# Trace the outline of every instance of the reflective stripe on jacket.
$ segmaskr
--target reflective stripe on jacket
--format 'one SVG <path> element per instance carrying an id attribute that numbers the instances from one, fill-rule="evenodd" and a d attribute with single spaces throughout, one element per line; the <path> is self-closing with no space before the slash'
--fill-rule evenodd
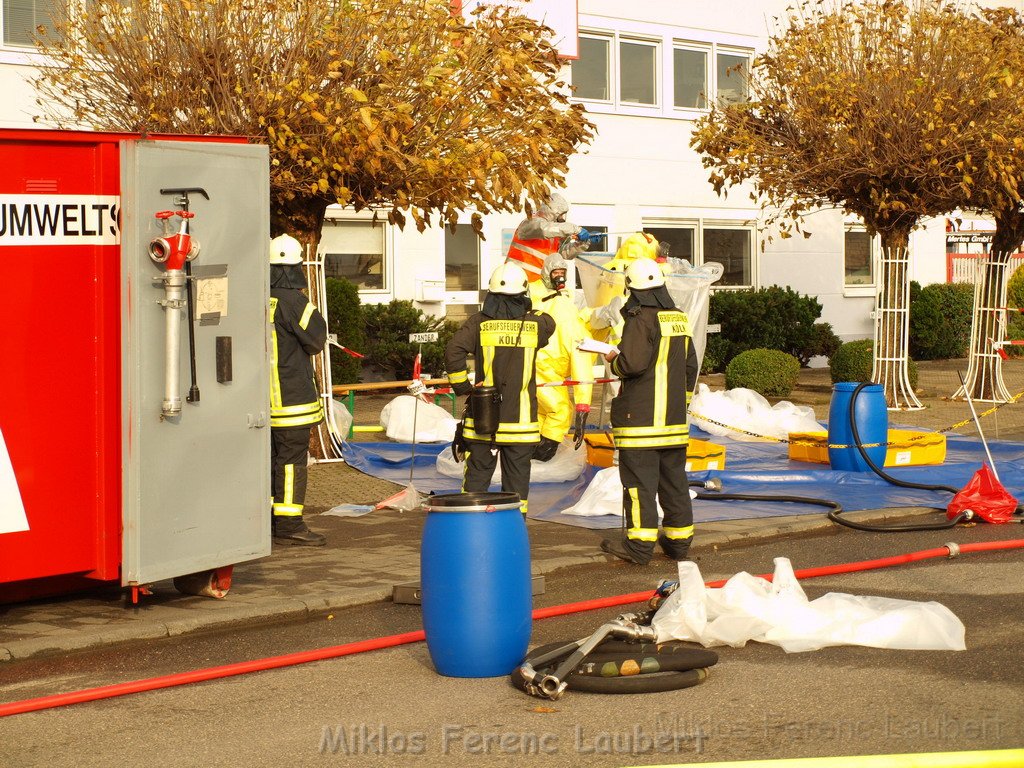
<path id="1" fill-rule="evenodd" d="M 501 395 L 498 430 L 492 438 L 496 444 L 539 442 L 535 377 L 535 363 L 537 350 L 547 344 L 554 331 L 554 320 L 549 316 L 530 312 L 520 319 L 495 319 L 477 312 L 453 335 L 445 351 L 445 360 L 450 382 L 458 395 L 467 394 L 473 390 L 468 381 L 467 356 L 475 355 L 476 383 L 496 387 Z M 463 436 L 468 440 L 492 442 L 491 434 L 477 434 L 474 428 L 474 419 L 471 413 L 466 416 Z"/>
<path id="2" fill-rule="evenodd" d="M 696 381 L 698 363 L 691 336 L 691 326 L 687 315 L 677 309 L 665 310 L 652 307 L 641 307 L 625 319 L 619 355 L 611 362 L 612 372 L 621 379 L 621 389 L 611 404 L 611 420 L 616 448 L 658 448 L 683 446 L 688 443 L 687 411 Z"/>
<path id="3" fill-rule="evenodd" d="M 311 356 L 323 350 L 327 337 L 326 320 L 299 289 L 272 288 L 271 293 L 269 319 L 272 328 L 271 349 L 271 428 L 301 427 L 317 424 L 324 419 L 324 411 L 314 377 Z"/>

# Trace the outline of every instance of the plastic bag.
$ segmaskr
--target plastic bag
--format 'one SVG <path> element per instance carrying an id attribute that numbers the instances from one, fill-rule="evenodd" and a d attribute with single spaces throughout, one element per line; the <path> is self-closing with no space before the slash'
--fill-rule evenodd
<path id="1" fill-rule="evenodd" d="M 562 482 L 573 480 L 579 477 L 586 465 L 586 450 L 574 450 L 571 442 L 563 441 L 559 446 L 553 458 L 547 462 L 531 461 L 531 483 Z M 437 471 L 445 476 L 462 478 L 464 473 L 464 464 L 455 462 L 450 445 L 438 454 L 436 465 Z M 500 459 L 492 477 L 492 483 L 501 483 Z"/>
<path id="2" fill-rule="evenodd" d="M 614 466 L 599 471 L 595 475 L 576 504 L 562 511 L 562 514 L 581 516 L 621 515 L 623 508 L 623 490 L 618 468 Z M 659 520 L 663 517 L 663 511 L 659 502 L 657 508 Z M 692 499 L 696 493 L 690 490 Z"/>
<path id="3" fill-rule="evenodd" d="M 855 645 L 902 650 L 965 650 L 965 627 L 949 609 L 937 602 L 921 602 L 837 593 L 830 593 L 809 602 L 787 558 L 776 558 L 772 582 L 744 572 L 731 577 L 722 588 L 710 589 L 705 586 L 696 563 L 685 561 L 678 563 L 679 585 L 658 610 L 652 622 L 658 633 L 658 642 L 676 639 L 697 642 L 707 647 L 722 645 L 741 647 L 750 640 L 778 645 L 788 652 L 800 652 L 838 645 Z"/>
<path id="4" fill-rule="evenodd" d="M 806 406 L 798 406 L 788 401 L 780 401 L 773 407 L 766 398 L 752 389 L 738 388 L 721 391 L 712 391 L 705 383 L 699 383 L 690 405 L 690 422 L 702 430 L 716 436 L 726 436 L 738 441 L 758 441 L 760 436 L 771 437 L 786 440 L 791 432 L 811 432 L 825 429 L 816 421 L 813 408 Z M 737 430 L 755 433 L 749 435 Z"/>
<path id="5" fill-rule="evenodd" d="M 988 523 L 1007 523 L 1015 520 L 1014 515 L 1018 505 L 1017 499 L 1009 493 L 996 478 L 985 462 L 982 467 L 974 474 L 966 486 L 953 497 L 947 508 L 947 518 L 952 519 L 966 510 L 970 510 Z"/>
<path id="6" fill-rule="evenodd" d="M 345 404 L 335 399 L 331 399 L 330 404 L 330 415 L 334 422 L 338 434 L 342 440 L 347 440 L 353 423 L 353 417 Z"/>
<path id="7" fill-rule="evenodd" d="M 443 408 L 432 403 L 426 402 L 411 395 L 399 395 L 383 407 L 380 416 L 380 425 L 385 428 L 387 437 L 398 442 L 413 443 L 413 426 L 415 422 L 415 442 L 421 443 L 438 442 L 452 442 L 458 422 Z"/>

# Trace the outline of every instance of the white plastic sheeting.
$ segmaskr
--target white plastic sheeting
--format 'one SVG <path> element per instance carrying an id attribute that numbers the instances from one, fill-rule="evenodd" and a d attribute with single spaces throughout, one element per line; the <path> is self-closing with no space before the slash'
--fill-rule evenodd
<path id="1" fill-rule="evenodd" d="M 799 652 L 840 645 L 855 645 L 902 650 L 965 650 L 965 626 L 949 609 L 937 602 L 918 602 L 831 592 L 810 602 L 795 576 L 789 559 L 776 557 L 773 582 L 743 572 L 731 577 L 722 588 L 706 588 L 696 563 L 685 561 L 678 563 L 679 586 L 658 610 L 652 622 L 658 633 L 658 643 L 673 639 L 697 642 L 706 647 L 725 645 L 741 647 L 751 640 L 780 646 L 787 652 Z"/>
<path id="2" fill-rule="evenodd" d="M 586 465 L 586 449 L 574 450 L 572 443 L 564 440 L 559 446 L 553 458 L 547 462 L 531 461 L 531 483 L 550 483 L 571 481 L 579 477 Z M 450 446 L 438 453 L 436 464 L 437 471 L 445 476 L 463 478 L 465 462 L 455 463 Z M 500 459 L 492 477 L 492 483 L 500 483 Z M 621 508 L 621 496 L 618 507 Z"/>
<path id="3" fill-rule="evenodd" d="M 806 406 L 798 406 L 788 401 L 780 401 L 773 407 L 766 398 L 753 390 L 738 388 L 722 391 L 712 391 L 705 383 L 699 383 L 690 405 L 690 423 L 704 431 L 717 436 L 727 436 L 738 441 L 755 441 L 760 439 L 719 425 L 725 425 L 764 436 L 786 440 L 790 432 L 807 432 L 820 431 L 825 428 L 816 421 L 813 408 Z"/>
<path id="4" fill-rule="evenodd" d="M 621 515 L 623 508 L 623 489 L 619 473 L 618 467 L 613 466 L 597 472 L 576 504 L 562 511 L 561 514 L 583 516 Z M 663 511 L 659 502 L 657 507 L 659 519 L 663 518 Z M 695 493 L 691 488 L 690 492 L 691 498 L 695 498 Z"/>
<path id="5" fill-rule="evenodd" d="M 415 443 L 443 442 L 453 441 L 458 422 L 449 412 L 437 405 L 421 400 L 417 403 L 417 398 L 411 395 L 399 395 L 383 407 L 380 416 L 380 424 L 385 429 L 387 437 L 398 442 L 413 443 L 413 431 L 415 422 Z"/>

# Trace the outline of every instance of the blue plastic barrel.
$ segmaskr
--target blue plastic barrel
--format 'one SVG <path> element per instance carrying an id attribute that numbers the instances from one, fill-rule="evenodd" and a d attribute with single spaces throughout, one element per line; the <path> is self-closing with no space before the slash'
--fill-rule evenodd
<path id="1" fill-rule="evenodd" d="M 427 646 L 437 673 L 454 677 L 492 677 L 508 675 L 525 659 L 532 627 L 532 587 L 528 536 L 517 493 L 461 493 L 431 496 L 427 501 L 428 512 L 423 532 L 421 552 L 421 594 L 423 623 Z"/>
<path id="2" fill-rule="evenodd" d="M 831 468 L 835 470 L 866 472 L 872 471 L 855 445 L 850 415 L 850 407 L 854 392 L 860 384 L 856 382 L 839 382 L 834 385 L 829 411 L 828 428 L 828 452 Z M 880 469 L 884 466 L 888 428 L 888 418 L 885 398 L 882 386 L 877 384 L 869 384 L 857 393 L 854 409 L 854 419 L 861 444 L 880 444 L 866 449 L 867 454 Z M 846 448 L 833 448 L 832 445 L 846 445 Z"/>

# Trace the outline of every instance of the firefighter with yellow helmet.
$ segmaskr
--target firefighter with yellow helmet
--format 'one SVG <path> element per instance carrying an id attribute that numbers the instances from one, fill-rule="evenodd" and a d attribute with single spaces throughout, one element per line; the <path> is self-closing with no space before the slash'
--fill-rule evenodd
<path id="1" fill-rule="evenodd" d="M 270 240 L 270 322 L 272 330 L 271 357 L 271 408 L 272 529 L 274 542 L 307 546 L 323 546 L 326 541 L 324 536 L 310 530 L 302 518 L 307 481 L 308 447 L 312 427 L 324 420 L 324 411 L 314 377 L 311 356 L 322 352 L 327 340 L 327 321 L 306 296 L 307 283 L 302 268 L 303 246 L 292 236 L 284 234 Z"/>
<path id="2" fill-rule="evenodd" d="M 620 379 L 621 387 L 611 406 L 612 435 L 619 455 L 619 472 L 623 487 L 624 537 L 601 541 L 602 550 L 628 562 L 644 565 L 651 560 L 656 542 L 671 559 L 685 560 L 693 535 L 693 517 L 685 465 L 689 436 L 687 411 L 696 384 L 698 361 L 692 340 L 692 328 L 688 315 L 677 308 L 667 290 L 661 266 L 652 259 L 640 258 L 626 266 L 625 280 L 628 297 L 621 311 L 625 319 L 619 350 L 607 353 L 613 374 Z M 659 501 L 664 513 L 660 535 L 657 509 Z"/>
<path id="3" fill-rule="evenodd" d="M 469 395 L 476 388 L 491 388 L 487 398 L 472 398 L 456 443 L 465 445 L 466 457 L 463 492 L 487 492 L 500 455 L 502 491 L 517 493 L 522 501 L 522 511 L 526 514 L 532 456 L 540 438 L 535 380 L 537 351 L 548 343 L 556 327 L 550 315 L 533 313 L 526 272 L 515 262 L 504 262 L 492 275 L 481 311 L 470 317 L 453 335 L 445 349 L 445 362 L 449 381 L 457 395 Z M 467 358 L 474 355 L 476 368 L 475 385 L 469 381 Z M 461 447 L 453 443 L 453 453 Z"/>
<path id="4" fill-rule="evenodd" d="M 551 316 L 555 322 L 555 331 L 547 345 L 537 352 L 537 381 L 539 385 L 556 384 L 567 379 L 582 382 L 589 382 L 593 377 L 594 354 L 577 350 L 578 341 L 589 336 L 567 286 L 568 264 L 557 252 L 548 256 L 544 261 L 541 281 L 529 284 L 535 310 Z M 572 387 L 572 402 L 568 386 L 539 386 L 537 390 L 540 441 L 533 458 L 540 461 L 549 461 L 571 428 L 573 432 L 574 448 L 579 449 L 583 442 L 585 429 L 590 410 L 592 383 L 581 383 Z"/>

